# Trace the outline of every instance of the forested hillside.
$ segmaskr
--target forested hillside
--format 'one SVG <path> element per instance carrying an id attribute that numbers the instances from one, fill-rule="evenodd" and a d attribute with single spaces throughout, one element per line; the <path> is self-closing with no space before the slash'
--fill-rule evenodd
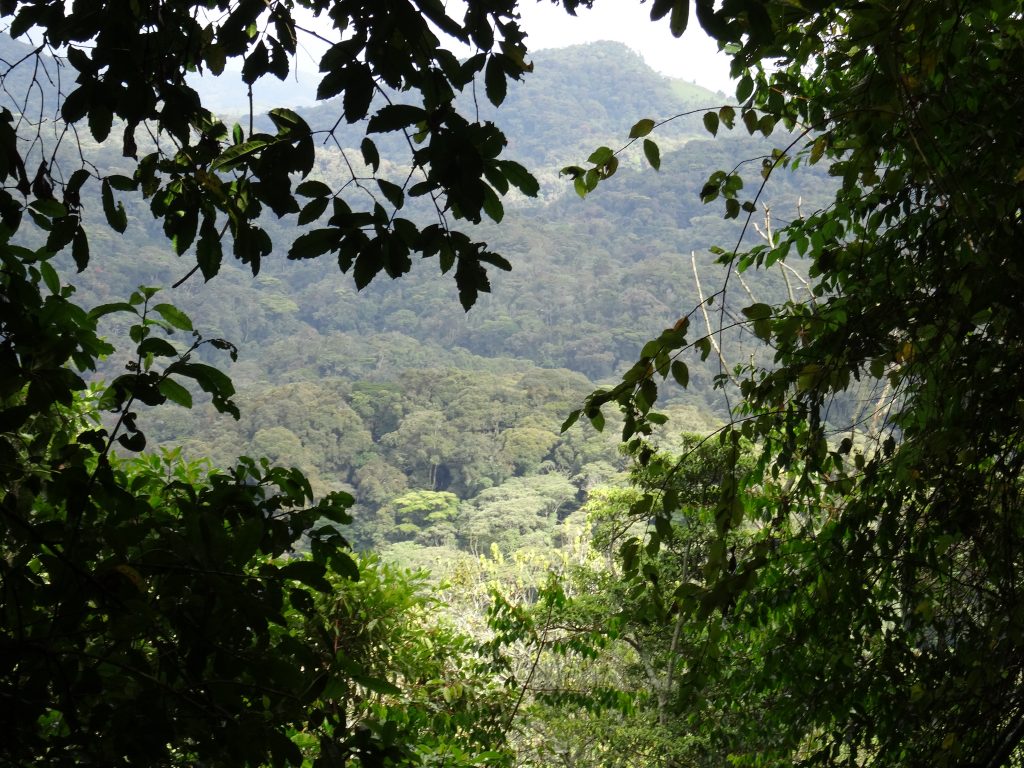
<path id="1" fill-rule="evenodd" d="M 699 270 L 706 273 L 714 260 L 707 248 L 739 236 L 740 226 L 723 221 L 701 204 L 698 193 L 704 179 L 715 169 L 738 158 L 758 164 L 779 143 L 737 136 L 718 142 L 708 139 L 696 116 L 666 126 L 664 170 L 657 174 L 641 167 L 640 151 L 601 197 L 582 202 L 558 170 L 585 157 L 598 145 L 623 139 L 637 115 L 669 116 L 717 103 L 720 97 L 689 84 L 678 97 L 672 82 L 650 71 L 638 56 L 619 44 L 603 43 L 537 55 L 533 80 L 511 86 L 503 125 L 509 136 L 511 154 L 542 178 L 540 200 L 513 200 L 501 225 L 485 228 L 484 237 L 495 250 L 515 258 L 515 270 L 492 274 L 493 289 L 468 314 L 461 311 L 450 287 L 430 263 L 418 264 L 407 280 L 371 282 L 356 301 L 353 282 L 318 264 L 287 263 L 280 253 L 267 258 L 254 285 L 245 268 L 226 264 L 217 283 L 189 280 L 177 293 L 210 330 L 260 354 L 242 355 L 263 368 L 251 378 L 278 383 L 300 375 L 365 375 L 369 358 L 382 368 L 418 367 L 413 349 L 402 349 L 404 337 L 417 343 L 433 361 L 464 350 L 481 357 L 525 359 L 543 367 L 574 369 L 596 382 L 614 376 L 635 360 L 640 346 L 675 310 L 697 304 L 690 255 L 696 250 Z M 123 238 L 111 238 L 98 281 L 84 274 L 82 288 L 90 300 L 108 301 L 141 283 L 167 285 L 187 272 L 163 247 L 163 235 L 142 204 L 127 205 L 131 226 Z M 831 186 L 820 174 L 803 173 L 779 180 L 764 199 L 780 222 L 796 217 L 801 199 L 805 215 L 823 200 Z M 327 147 L 319 156 L 314 176 L 329 180 L 341 174 L 341 150 Z M 344 340 L 325 341 L 332 334 L 355 334 L 370 350 L 363 354 L 345 354 Z M 764 302 L 780 297 L 784 282 L 753 277 Z M 372 335 L 387 332 L 399 354 L 377 353 Z M 314 127 L 327 121 L 332 107 L 299 111 Z M 277 345 L 298 335 L 309 343 Z M 351 137 L 348 153 L 357 153 L 358 137 Z M 272 233 L 278 225 L 271 217 L 264 223 Z M 143 265 L 134 256 L 147 252 Z"/>
<path id="2" fill-rule="evenodd" d="M 699 187 L 711 172 L 738 157 L 758 163 L 780 140 L 737 136 L 719 142 L 709 139 L 697 115 L 672 122 L 663 136 L 663 169 L 656 173 L 643 166 L 637 151 L 599 197 L 582 201 L 558 170 L 604 143 L 623 139 L 638 115 L 670 116 L 717 104 L 722 96 L 654 74 L 637 55 L 618 43 L 597 43 L 538 54 L 534 60 L 535 78 L 511 86 L 504 106 L 510 154 L 536 172 L 542 183 L 539 198 L 511 200 L 502 223 L 483 228 L 490 246 L 514 261 L 513 271 L 493 275 L 493 289 L 465 313 L 444 276 L 422 263 L 401 281 L 377 280 L 359 292 L 349 279 L 318 262 L 289 262 L 276 253 L 266 258 L 256 279 L 244 267 L 224 263 L 216 280 L 207 283 L 197 274 L 160 296 L 186 310 L 208 335 L 223 337 L 239 347 L 239 361 L 228 369 L 240 392 L 241 421 L 214 418 L 210 407 L 178 412 L 164 410 L 150 419 L 149 438 L 221 464 L 239 455 L 263 456 L 304 470 L 317 494 L 343 490 L 355 495 L 353 541 L 380 552 L 400 540 L 480 552 L 499 542 L 508 555 L 524 546 L 554 547 L 558 523 L 584 502 L 590 489 L 621 476 L 625 463 L 613 439 L 584 429 L 558 434 L 563 420 L 600 383 L 621 374 L 635 360 L 644 342 L 681 308 L 699 304 L 694 266 L 713 290 L 717 276 L 709 246 L 738 237 L 742 227 L 711 214 L 700 202 Z M 126 198 L 127 231 L 103 240 L 103 259 L 74 282 L 86 305 L 117 301 L 140 285 L 170 286 L 188 272 L 171 253 L 143 201 Z M 763 200 L 778 221 L 792 218 L 823 200 L 831 184 L 819 174 L 802 173 L 780 180 Z M 696 373 L 689 392 L 677 405 L 677 429 L 704 432 L 716 427 L 728 413 L 708 374 Z M 418 492 L 448 494 L 450 509 L 435 530 L 395 519 L 395 504 Z M 313 176 L 330 182 L 360 140 L 353 130 L 320 154 Z M 785 277 L 752 275 L 750 285 L 762 302 L 785 298 Z M 315 129 L 331 120 L 338 106 L 330 104 L 298 111 Z M 113 146 L 96 148 L 113 170 L 123 163 Z M 275 238 L 286 225 L 267 216 L 262 223 Z M 113 358 L 103 372 L 114 377 L 124 361 Z M 548 475 L 547 489 L 522 478 Z"/>

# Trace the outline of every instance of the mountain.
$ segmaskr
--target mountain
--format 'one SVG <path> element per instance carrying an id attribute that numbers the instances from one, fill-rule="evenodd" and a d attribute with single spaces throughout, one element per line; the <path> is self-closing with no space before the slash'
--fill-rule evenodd
<path id="1" fill-rule="evenodd" d="M 648 114 L 667 117 L 681 110 L 718 104 L 724 97 L 694 84 L 661 76 L 649 68 L 638 54 L 621 43 L 605 41 L 556 49 L 545 49 L 530 55 L 534 70 L 521 81 L 510 84 L 507 98 L 499 112 L 483 98 L 477 101 L 483 117 L 498 120 L 509 136 L 515 138 L 511 149 L 533 164 L 551 161 L 551 152 L 584 145 L 598 133 L 611 131 L 626 132 L 637 114 Z M 253 104 L 257 111 L 274 106 L 299 107 L 310 124 L 319 128 L 332 127 L 337 120 L 340 99 L 315 105 L 315 72 L 297 72 L 284 81 L 266 75 L 253 85 Z M 221 76 L 190 74 L 187 80 L 214 112 L 230 116 L 249 112 L 248 88 L 241 80 L 240 73 L 228 70 Z M 461 106 L 465 110 L 475 99 L 471 92 L 464 95 Z"/>
<path id="2" fill-rule="evenodd" d="M 710 173 L 748 157 L 754 161 L 791 141 L 789 136 L 767 139 L 726 132 L 713 141 L 700 126 L 700 115 L 667 124 L 655 134 L 665 153 L 660 173 L 648 168 L 636 147 L 622 153 L 620 171 L 584 201 L 557 172 L 564 163 L 582 163 L 595 147 L 625 145 L 630 126 L 640 117 L 665 117 L 719 104 L 720 96 L 694 86 L 683 87 L 649 69 L 638 55 L 619 43 L 597 43 L 536 54 L 534 72 L 510 90 L 502 109 L 481 115 L 498 121 L 509 137 L 508 154 L 533 169 L 543 184 L 538 201 L 509 198 L 502 225 L 482 227 L 486 240 L 513 263 L 512 273 L 492 272 L 493 290 L 467 315 L 460 309 L 451 278 L 439 274 L 435 262 L 414 265 L 413 273 L 393 282 L 382 276 L 359 294 L 328 259 L 299 263 L 267 258 L 258 279 L 228 260 L 216 280 L 204 285 L 195 277 L 170 297 L 194 313 L 199 323 L 240 344 L 246 362 L 240 371 L 248 381 L 282 384 L 295 375 L 396 376 L 403 363 L 386 352 L 401 337 L 425 353 L 413 356 L 463 367 L 473 358 L 526 360 L 535 365 L 568 368 L 597 381 L 612 378 L 634 361 L 643 342 L 700 301 L 693 277 L 692 251 L 706 290 L 714 290 L 719 271 L 708 249 L 711 245 L 733 246 L 743 226 L 723 219 L 719 207 L 701 205 L 698 192 Z M 170 285 L 189 269 L 189 263 L 171 256 L 162 232 L 148 213 L 146 201 L 125 198 L 131 225 L 123 238 L 97 226 L 94 264 L 79 279 L 79 291 L 87 301 L 116 301 L 140 283 Z M 777 174 L 759 201 L 771 206 L 777 219 L 795 216 L 800 199 L 806 213 L 831 185 L 819 174 Z M 379 354 L 344 355 L 340 366 L 332 347 L 353 335 L 372 349 L 376 333 L 392 335 Z M 340 149 L 324 147 L 313 176 L 335 183 L 346 170 Z M 783 278 L 752 274 L 745 278 L 765 302 L 783 296 Z M 339 105 L 334 101 L 298 111 L 314 126 L 336 122 Z M 294 238 L 294 221 L 267 218 L 265 225 L 277 244 Z M 698 375 L 690 397 L 717 398 Z M 102 157 L 115 169 L 121 161 L 114 147 Z M 431 215 L 430 211 L 411 204 L 405 215 Z M 341 147 L 358 145 L 354 134 L 338 138 Z M 290 341 L 298 336 L 309 341 L 297 347 Z"/>
<path id="3" fill-rule="evenodd" d="M 719 205 L 702 206 L 698 192 L 710 173 L 748 158 L 759 168 L 760 158 L 793 140 L 787 134 L 767 139 L 726 132 L 713 141 L 700 125 L 700 107 L 719 107 L 722 96 L 657 75 L 630 49 L 612 42 L 537 53 L 532 74 L 511 88 L 501 110 L 480 106 L 482 119 L 494 119 L 509 136 L 508 155 L 531 167 L 543 184 L 539 199 L 508 198 L 503 223 L 481 227 L 482 237 L 513 263 L 513 271 L 492 274 L 493 289 L 467 314 L 460 308 L 453 281 L 428 260 L 398 281 L 380 277 L 360 293 L 329 259 L 294 263 L 272 254 L 256 277 L 229 260 L 215 279 L 204 285 L 198 275 L 161 297 L 187 310 L 202 333 L 238 343 L 241 360 L 228 370 L 242 393 L 245 418 L 236 425 L 213 419 L 203 410 L 154 413 L 149 435 L 220 460 L 239 454 L 267 454 L 305 467 L 319 492 L 348 487 L 362 500 L 360 536 L 371 542 L 398 535 L 375 528 L 377 511 L 408 490 L 451 493 L 483 510 L 482 493 L 535 499 L 520 505 L 524 519 L 554 508 L 564 514 L 580 502 L 565 498 L 567 483 L 583 492 L 594 477 L 612 477 L 619 467 L 614 441 L 585 430 L 558 435 L 560 421 L 595 385 L 614 379 L 636 360 L 643 343 L 696 305 L 724 279 L 710 245 L 734 246 L 744 225 L 723 219 Z M 85 305 L 121 300 L 140 284 L 169 286 L 189 270 L 192 258 L 175 258 L 146 201 L 123 195 L 130 226 L 122 237 L 99 225 L 91 234 L 93 261 L 75 280 L 79 299 Z M 648 167 L 636 146 L 622 153 L 619 172 L 582 201 L 558 171 L 563 164 L 583 163 L 596 146 L 622 147 L 637 119 L 667 117 L 696 110 L 698 114 L 666 124 L 655 133 L 664 153 L 659 173 Z M 682 427 L 706 429 L 726 412 L 712 380 L 719 368 L 693 362 L 690 388 L 669 399 Z M 801 204 L 808 213 L 830 187 L 829 179 L 804 171 L 775 176 L 760 201 L 771 206 L 776 219 L 795 216 Z M 312 175 L 331 183 L 345 177 L 344 152 L 363 136 L 358 127 L 337 131 L 338 147 L 324 148 Z M 785 297 L 787 277 L 753 270 L 741 278 L 760 301 L 770 302 Z M 336 101 L 298 109 L 313 127 L 334 125 L 340 107 Z M 276 244 L 295 238 L 295 221 L 267 217 L 264 224 Z M 119 146 L 87 147 L 102 169 L 120 167 Z M 522 486 L 522 479 L 540 472 L 562 477 L 562 484 L 543 492 Z M 103 373 L 108 379 L 120 373 L 126 360 L 115 356 Z M 86 201 L 85 216 L 98 217 L 99 201 Z M 553 535 L 552 518 L 544 517 L 543 536 Z M 398 178 L 403 170 L 385 157 L 384 163 Z M 405 215 L 430 215 L 410 204 Z M 109 326 L 112 338 L 126 329 Z"/>
<path id="4" fill-rule="evenodd" d="M 37 57 L 32 55 L 36 49 L 32 46 L 0 33 L 0 108 L 6 108 L 14 115 L 24 115 L 26 122 L 19 128 L 24 136 L 30 131 L 36 130 L 43 134 L 47 124 L 54 124 L 49 118 L 56 113 L 57 104 L 56 95 L 62 76 L 66 75 L 55 59 L 46 53 Z"/>

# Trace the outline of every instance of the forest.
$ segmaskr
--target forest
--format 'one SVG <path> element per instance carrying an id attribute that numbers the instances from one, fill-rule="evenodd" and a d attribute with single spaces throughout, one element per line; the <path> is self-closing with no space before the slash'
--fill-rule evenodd
<path id="1" fill-rule="evenodd" d="M 1024 534 L 1021 253 L 1024 206 L 1024 9 L 1019 2 L 929 3 L 650 0 L 644 10 L 676 36 L 697 25 L 731 57 L 735 94 L 655 74 L 637 53 L 616 42 L 534 51 L 518 22 L 523 0 L 352 2 L 348 0 L 106 0 L 94 3 L 16 0 L 0 5 L 0 706 L 0 766 L 212 766 L 928 766 L 1024 766 Z M 294 81 L 300 50 L 322 46 L 314 98 Z M 593 0 L 552 0 L 572 17 Z"/>

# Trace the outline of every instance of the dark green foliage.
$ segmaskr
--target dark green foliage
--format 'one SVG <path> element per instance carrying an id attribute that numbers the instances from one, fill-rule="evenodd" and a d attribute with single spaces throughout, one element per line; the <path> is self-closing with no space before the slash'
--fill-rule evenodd
<path id="1" fill-rule="evenodd" d="M 563 632 L 558 654 L 572 660 L 553 671 L 557 689 L 572 688 L 577 666 L 593 666 L 592 674 L 600 674 L 605 685 L 613 681 L 629 706 L 600 697 L 576 698 L 559 693 L 541 699 L 533 713 L 545 727 L 573 745 L 565 729 L 574 727 L 561 719 L 569 712 L 592 734 L 589 741 L 574 746 L 595 762 L 637 767 L 655 761 L 702 766 L 719 766 L 739 747 L 757 750 L 760 743 L 739 731 L 743 718 L 727 714 L 729 690 L 704 684 L 708 677 L 705 666 L 718 663 L 707 656 L 710 641 L 719 633 L 722 624 L 702 621 L 699 595 L 708 584 L 706 567 L 716 545 L 714 508 L 722 482 L 735 471 L 729 450 L 693 434 L 682 439 L 680 455 L 659 454 L 634 473 L 632 488 L 608 489 L 594 496 L 585 508 L 592 528 L 592 557 L 571 569 L 564 579 L 567 598 L 559 607 L 554 622 Z M 655 517 L 656 531 L 651 531 L 651 507 L 644 494 L 671 495 L 679 507 L 671 519 Z M 735 703 L 737 711 L 759 705 L 749 697 Z M 742 456 L 739 472 L 751 465 L 750 455 Z M 657 550 L 649 544 L 655 535 L 661 540 Z M 743 541 L 738 537 L 731 544 L 733 549 Z M 616 553 L 623 568 L 614 567 Z"/>
<path id="2" fill-rule="evenodd" d="M 335 582 L 331 593 L 318 596 L 316 616 L 306 629 L 324 637 L 332 651 L 321 660 L 331 677 L 322 695 L 327 715 L 325 724 L 295 739 L 306 747 L 306 757 L 320 755 L 315 765 L 330 766 L 347 759 L 373 765 L 385 759 L 396 765 L 424 765 L 435 761 L 454 766 L 506 765 L 508 754 L 499 748 L 505 742 L 504 724 L 511 694 L 494 676 L 495 660 L 482 645 L 438 615 L 442 607 L 428 592 L 424 574 L 405 572 L 368 555 L 359 559 L 359 582 Z"/>
<path id="3" fill-rule="evenodd" d="M 233 411 L 230 384 L 215 368 L 188 362 L 203 339 L 180 351 L 152 332 L 191 326 L 187 317 L 166 303 L 149 306 L 154 290 L 141 288 L 128 302 L 87 313 L 68 301 L 73 289 L 61 286 L 45 252 L 34 254 L 4 243 L 2 317 L 4 372 L 0 442 L 3 495 L 0 518 L 5 557 L 2 562 L 3 666 L 0 670 L 0 704 L 6 731 L 2 760 L 20 765 L 205 761 L 250 764 L 290 762 L 297 750 L 287 737 L 288 728 L 301 727 L 324 679 L 315 643 L 295 643 L 287 630 L 315 592 L 324 589 L 327 569 L 358 577 L 340 536 L 332 527 L 311 531 L 316 520 L 345 521 L 350 498 L 335 494 L 313 505 L 309 484 L 300 473 L 244 460 L 231 472 L 218 473 L 181 461 L 175 453 L 121 460 L 110 451 L 115 442 L 134 452 L 146 445 L 135 407 L 189 399 L 179 378 L 193 378 L 223 411 Z M 95 367 L 96 355 L 113 351 L 95 336 L 96 317 L 112 312 L 133 313 L 137 355 L 129 370 L 103 391 L 90 394 L 74 371 Z M 301 535 L 311 532 L 312 560 L 276 563 Z M 98 406 L 117 415 L 112 428 L 99 425 Z"/>
<path id="4" fill-rule="evenodd" d="M 704 571 L 705 585 L 694 591 L 696 626 L 717 629 L 695 669 L 738 701 L 764 696 L 757 715 L 739 721 L 750 733 L 734 749 L 734 761 L 752 765 L 1018 765 L 1024 724 L 1019 685 L 1024 664 L 1022 587 L 1021 395 L 1012 371 L 1021 368 L 1020 272 L 1007 254 L 1019 251 L 1022 218 L 1020 73 L 1024 52 L 1019 2 L 882 6 L 873 2 L 800 8 L 777 2 L 697 3 L 699 23 L 733 50 L 741 122 L 749 133 L 771 131 L 777 122 L 798 133 L 785 149 L 763 159 L 761 184 L 743 186 L 733 169 L 712 174 L 700 195 L 706 200 L 724 199 L 726 219 L 753 211 L 761 189 L 772 187 L 783 166 L 822 163 L 841 184 L 831 205 L 788 223 L 763 244 L 727 243 L 718 251 L 728 273 L 714 299 L 719 326 L 708 335 L 689 317 L 652 342 L 619 386 L 593 394 L 582 412 L 594 421 L 603 403 L 618 402 L 625 414 L 625 436 L 643 464 L 655 456 L 645 439 L 659 419 L 651 408 L 673 361 L 695 352 L 718 368 L 717 384 L 734 398 L 734 422 L 720 435 L 724 450 L 736 452 L 745 438 L 758 443 L 757 469 L 723 479 Z M 767 268 L 797 254 L 811 259 L 807 289 L 783 302 L 753 302 L 735 291 L 745 271 Z M 733 321 L 772 347 L 773 360 L 730 367 L 719 350 Z M 667 484 L 643 496 L 636 511 L 665 519 L 645 540 L 648 551 L 664 546 L 679 503 Z M 705 117 L 710 132 L 736 115 L 717 112 Z M 637 546 L 623 553 L 627 564 L 643 570 Z"/>
<path id="5" fill-rule="evenodd" d="M 330 140 L 340 121 L 317 131 L 293 111 L 279 107 L 268 112 L 269 126 L 230 129 L 207 110 L 184 76 L 191 70 L 222 72 L 227 59 L 242 59 L 242 80 L 250 86 L 264 76 L 288 77 L 301 33 L 291 6 L 279 5 L 270 10 L 257 3 L 220 4 L 220 15 L 186 0 L 154 9 L 121 2 L 86 9 L 49 2 L 13 4 L 3 10 L 15 39 L 34 26 L 45 31 L 45 45 L 34 54 L 44 72 L 32 75 L 37 82 L 46 80 L 55 64 L 40 52 L 57 50 L 76 78 L 73 86 L 59 93 L 37 88 L 44 110 L 57 111 L 69 126 L 84 120 L 97 143 L 108 138 L 115 121 L 132 171 L 115 186 L 114 178 L 101 178 L 103 210 L 109 225 L 120 233 L 127 228 L 126 210 L 113 190 L 141 190 L 179 255 L 189 251 L 200 233 L 196 263 L 208 280 L 219 270 L 221 241 L 256 275 L 274 246 L 259 218 L 267 208 L 278 217 L 300 213 L 292 183 L 311 174 L 318 141 Z M 489 286 L 485 264 L 506 268 L 504 261 L 449 224 L 450 217 L 478 224 L 484 214 L 497 221 L 503 216 L 498 196 L 513 186 L 527 194 L 536 194 L 536 182 L 520 165 L 499 158 L 507 140 L 492 122 L 464 118 L 454 107 L 455 97 L 482 71 L 489 99 L 497 105 L 505 98 L 507 79 L 517 79 L 530 69 L 511 1 L 482 9 L 470 8 L 461 21 L 448 16 L 443 7 L 402 2 L 389 7 L 386 25 L 373 7 L 353 4 L 303 3 L 306 10 L 329 16 L 340 38 L 321 58 L 320 99 L 342 94 L 341 110 L 347 123 L 365 122 L 365 134 L 403 133 L 410 172 L 400 186 L 374 175 L 362 178 L 350 167 L 350 180 L 317 197 L 333 199 L 332 214 L 315 242 L 308 235 L 288 251 L 294 259 L 334 253 L 343 271 L 352 271 L 360 288 L 383 270 L 393 278 L 410 270 L 412 253 L 439 257 L 442 272 L 453 271 L 465 309 Z M 37 212 L 68 232 L 67 240 L 81 232 L 77 188 L 68 196 L 72 159 L 49 168 L 46 154 L 32 190 Z M 436 223 L 424 226 L 396 216 L 408 196 L 429 198 Z M 140 156 L 137 134 L 152 122 L 172 139 L 175 150 L 156 149 Z M 472 40 L 483 52 L 463 63 L 443 48 L 429 24 L 465 44 Z M 354 208 L 341 195 L 349 184 L 366 193 Z M 46 201 L 63 192 L 66 210 L 45 210 Z M 398 95 L 420 97 L 412 103 L 392 103 Z M 387 207 L 375 199 L 372 187 L 381 188 Z M 84 246 L 78 249 L 80 269 L 88 260 Z M 376 153 L 364 142 L 364 156 L 371 161 Z M 29 183 L 23 165 L 18 174 L 21 185 Z M 17 205 L 5 192 L 4 208 Z M 91 176 L 94 168 L 79 164 Z"/>

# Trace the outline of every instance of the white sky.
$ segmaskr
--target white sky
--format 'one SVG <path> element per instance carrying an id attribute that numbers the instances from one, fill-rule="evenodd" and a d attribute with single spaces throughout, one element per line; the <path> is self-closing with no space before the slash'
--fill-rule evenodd
<path id="1" fill-rule="evenodd" d="M 732 94 L 736 88 L 730 79 L 728 58 L 697 24 L 692 7 L 689 27 L 681 39 L 671 36 L 667 17 L 655 23 L 649 18 L 651 3 L 638 0 L 596 0 L 594 9 L 580 7 L 575 18 L 550 0 L 520 0 L 521 24 L 528 35 L 526 43 L 530 52 L 604 40 L 622 42 L 641 55 L 650 67 L 659 73 L 697 83 L 712 90 Z M 314 104 L 312 93 L 317 76 L 319 59 L 326 47 L 308 38 L 300 39 L 300 48 L 291 79 L 302 86 L 290 95 L 292 105 Z M 306 17 L 302 23 L 333 39 L 336 35 L 325 19 Z M 266 93 L 271 78 L 264 78 L 258 91 L 268 98 L 257 99 L 264 106 L 280 102 L 281 94 L 276 92 Z M 461 18 L 461 0 L 446 0 L 450 16 Z M 471 55 L 471 51 L 450 40 L 453 51 L 458 55 Z M 235 59 L 227 64 L 230 70 L 238 70 L 242 64 Z M 300 19 L 304 14 L 298 8 Z"/>
<path id="2" fill-rule="evenodd" d="M 522 0 L 519 8 L 522 18 L 522 25 L 528 34 L 527 46 L 530 51 L 562 47 L 601 40 L 611 40 L 624 43 L 642 56 L 651 68 L 663 74 L 695 82 L 707 88 L 732 93 L 735 88 L 728 75 L 729 69 L 728 59 L 697 24 L 692 7 L 689 27 L 681 39 L 676 39 L 670 34 L 667 16 L 656 23 L 650 20 L 650 2 L 642 3 L 638 0 L 597 0 L 593 9 L 580 8 L 574 18 L 549 0 Z M 299 54 L 299 69 L 316 73 L 320 52 L 315 45 L 310 45 L 305 54 Z M 460 18 L 459 0 L 447 0 L 450 15 Z M 326 27 L 323 21 L 308 21 L 313 28 Z M 457 43 L 453 49 L 459 53 Z"/>
<path id="3" fill-rule="evenodd" d="M 650 20 L 650 3 L 641 4 L 636 0 L 598 0 L 592 9 L 580 8 L 575 18 L 568 15 L 562 7 L 545 0 L 534 2 L 527 0 L 520 6 L 523 27 L 528 33 L 527 45 L 530 50 L 561 47 L 600 40 L 612 40 L 624 43 L 642 55 L 648 65 L 660 73 L 695 82 L 707 88 L 732 93 L 734 88 L 729 77 L 728 57 L 717 50 L 717 45 L 700 29 L 691 10 L 690 25 L 682 38 L 676 39 L 670 34 L 667 16 L 656 23 Z"/>

